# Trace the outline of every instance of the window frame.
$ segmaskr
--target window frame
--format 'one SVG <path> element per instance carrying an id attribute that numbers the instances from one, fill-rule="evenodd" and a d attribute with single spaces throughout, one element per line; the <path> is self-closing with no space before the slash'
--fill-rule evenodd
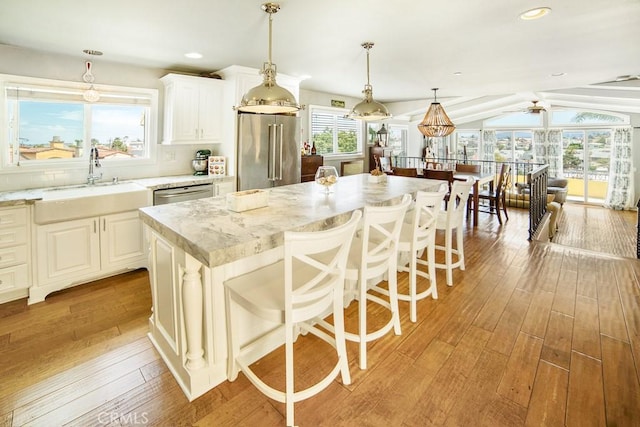
<path id="1" fill-rule="evenodd" d="M 309 105 L 308 108 L 308 130 L 309 128 L 308 139 L 312 145 L 313 141 L 313 117 L 314 113 L 320 113 L 329 114 L 338 117 L 346 117 L 350 110 L 341 108 L 317 105 Z M 355 119 L 356 127 L 356 139 L 357 149 L 355 152 L 343 153 L 338 152 L 328 153 L 317 153 L 322 155 L 326 158 L 338 159 L 345 158 L 357 158 L 362 157 L 364 152 L 363 129 L 363 121 Z M 333 143 L 334 151 L 338 146 L 338 141 L 337 136 L 338 128 L 336 124 L 334 124 L 333 133 Z"/>
<path id="2" fill-rule="evenodd" d="M 77 169 L 85 166 L 89 160 L 91 138 L 89 122 L 91 117 L 85 114 L 83 122 L 83 142 L 82 155 L 71 159 L 53 159 L 34 161 L 21 161 L 10 163 L 9 150 L 11 143 L 9 139 L 9 115 L 7 89 L 15 85 L 38 86 L 54 91 L 58 90 L 76 94 L 87 89 L 87 83 L 39 78 L 12 75 L 0 74 L 0 172 L 5 173 L 30 171 L 37 172 Z M 148 113 L 145 117 L 145 157 L 126 159 L 100 159 L 111 167 L 126 167 L 148 165 L 154 164 L 157 157 L 158 89 L 131 87 L 99 84 L 94 84 L 94 88 L 99 92 L 116 96 L 137 96 L 148 98 Z M 90 102 L 83 102 L 85 112 L 89 107 L 85 106 Z M 52 99 L 52 102 L 64 102 L 65 100 L 58 100 Z M 94 105 L 108 104 L 103 102 Z"/>

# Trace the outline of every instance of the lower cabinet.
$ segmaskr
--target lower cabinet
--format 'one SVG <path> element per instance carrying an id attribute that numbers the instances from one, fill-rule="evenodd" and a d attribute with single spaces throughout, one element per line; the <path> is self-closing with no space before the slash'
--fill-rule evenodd
<path id="1" fill-rule="evenodd" d="M 29 235 L 30 231 L 30 224 L 27 220 L 29 216 L 29 209 L 26 205 L 0 209 L 0 303 L 28 296 L 28 290 L 31 285 L 30 265 L 31 259 Z"/>
<path id="2" fill-rule="evenodd" d="M 111 274 L 123 270 L 148 266 L 142 224 L 136 211 L 120 213 L 36 226 L 37 266 L 36 272 L 37 276 L 36 285 L 30 289 L 29 303 L 41 302 L 51 292 Z"/>

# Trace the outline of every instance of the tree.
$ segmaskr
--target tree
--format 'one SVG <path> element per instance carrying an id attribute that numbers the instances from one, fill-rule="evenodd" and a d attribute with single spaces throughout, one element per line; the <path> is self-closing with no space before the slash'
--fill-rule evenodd
<path id="1" fill-rule="evenodd" d="M 120 137 L 115 137 L 111 144 L 111 148 L 118 151 L 127 153 L 128 149 L 127 145 L 124 143 Z"/>
<path id="2" fill-rule="evenodd" d="M 623 120 L 616 116 L 611 115 L 602 113 L 588 112 L 580 112 L 575 115 L 571 120 L 573 122 L 580 123 L 588 121 L 599 122 L 620 122 Z"/>

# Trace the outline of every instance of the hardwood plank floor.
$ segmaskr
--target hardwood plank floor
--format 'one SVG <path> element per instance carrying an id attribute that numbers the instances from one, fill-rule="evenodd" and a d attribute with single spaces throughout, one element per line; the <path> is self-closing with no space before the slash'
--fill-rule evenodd
<path id="1" fill-rule="evenodd" d="M 442 426 L 531 426 L 640 425 L 640 261 L 636 260 L 636 212 L 621 212 L 567 203 L 560 216 L 560 228 L 553 243 L 528 243 L 526 212 L 510 208 L 510 219 L 500 227 L 495 217 L 481 213 L 479 227 L 465 229 L 466 271 L 454 271 L 454 287 L 446 287 L 443 272 L 438 272 L 439 299 L 418 302 L 418 323 L 409 322 L 408 303 L 401 303 L 402 336 L 388 335 L 369 345 L 369 369 L 362 371 L 357 366 L 357 345 L 348 344 L 352 382 L 348 387 L 335 380 L 322 394 L 296 404 L 296 421 L 301 426 Z M 110 426 L 133 425 L 182 426 L 284 426 L 284 406 L 261 395 L 242 374 L 234 383 L 225 382 L 193 402 L 188 401 L 146 336 L 151 305 L 147 271 L 139 270 L 49 295 L 45 302 L 27 307 L 25 299 L 0 305 L 0 426 Z M 307 335 L 296 342 L 297 383 L 301 386 L 317 377 L 314 368 L 327 366 L 335 355 L 323 342 Z M 276 385 L 283 384 L 283 352 L 277 349 L 255 367 Z M 347 327 L 354 328 L 356 317 L 353 305 L 346 312 Z M 399 286 L 407 286 L 407 274 L 399 274 Z M 369 314 L 372 320 L 383 314 L 373 308 Z"/>

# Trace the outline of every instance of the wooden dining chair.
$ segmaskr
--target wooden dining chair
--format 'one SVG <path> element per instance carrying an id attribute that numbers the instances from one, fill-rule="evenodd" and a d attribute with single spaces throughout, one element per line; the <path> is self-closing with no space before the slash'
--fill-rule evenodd
<path id="1" fill-rule="evenodd" d="M 446 181 L 448 182 L 449 192 L 451 191 L 451 187 L 453 183 L 454 179 L 454 172 L 450 170 L 445 170 L 423 169 L 423 177 L 428 179 L 432 179 Z"/>
<path id="2" fill-rule="evenodd" d="M 498 221 L 502 225 L 502 220 L 500 210 L 502 209 L 506 219 L 509 220 L 506 205 L 506 192 L 510 186 L 511 176 L 510 166 L 507 164 L 502 164 L 501 171 L 498 177 L 498 181 L 493 190 L 485 190 L 479 191 L 478 196 L 480 200 L 489 200 L 489 208 L 486 212 L 497 215 Z"/>
<path id="3" fill-rule="evenodd" d="M 481 167 L 480 165 L 468 164 L 463 164 L 457 163 L 456 166 L 456 170 L 457 172 L 468 173 L 480 173 L 481 171 Z"/>
<path id="4" fill-rule="evenodd" d="M 417 170 L 416 168 L 402 168 L 396 167 L 394 168 L 393 169 L 393 174 L 397 176 L 412 177 L 418 177 Z"/>

